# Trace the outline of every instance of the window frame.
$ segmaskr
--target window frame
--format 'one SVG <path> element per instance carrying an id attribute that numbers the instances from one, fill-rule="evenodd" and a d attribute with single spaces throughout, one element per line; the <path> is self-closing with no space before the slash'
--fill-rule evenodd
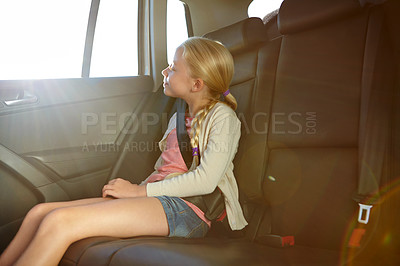
<path id="1" fill-rule="evenodd" d="M 189 38 L 194 36 L 193 27 L 190 11 L 189 7 L 186 2 L 182 1 L 181 1 L 183 4 L 185 12 L 185 16 L 187 29 L 188 36 Z"/>
<path id="2" fill-rule="evenodd" d="M 138 27 L 137 32 L 138 34 L 137 39 L 138 45 L 137 43 L 138 63 L 138 76 L 146 75 L 150 75 L 151 64 L 150 61 L 150 39 L 149 35 L 150 29 L 150 25 L 149 18 L 150 20 L 149 0 L 138 0 L 138 21 L 137 25 Z"/>
<path id="3" fill-rule="evenodd" d="M 90 10 L 88 23 L 87 28 L 85 44 L 84 51 L 82 67 L 82 71 L 81 78 L 89 78 L 92 54 L 94 39 L 95 30 L 96 26 L 99 8 L 100 2 L 100 0 L 92 0 Z"/>

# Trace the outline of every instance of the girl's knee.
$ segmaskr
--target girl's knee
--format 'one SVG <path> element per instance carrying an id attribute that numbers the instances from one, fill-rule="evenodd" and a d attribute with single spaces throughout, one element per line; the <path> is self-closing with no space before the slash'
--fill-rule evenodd
<path id="1" fill-rule="evenodd" d="M 44 215 L 45 217 L 49 211 L 48 204 L 46 203 L 40 203 L 31 208 L 31 209 L 27 214 L 25 218 L 26 219 L 30 220 L 33 219 L 43 219 Z"/>
<path id="2" fill-rule="evenodd" d="M 56 209 L 49 212 L 45 215 L 40 225 L 38 233 L 49 234 L 54 234 L 58 236 L 62 236 L 66 232 L 66 228 L 69 228 L 68 224 L 70 223 L 70 217 L 69 217 L 67 208 L 59 208 L 61 209 Z"/>

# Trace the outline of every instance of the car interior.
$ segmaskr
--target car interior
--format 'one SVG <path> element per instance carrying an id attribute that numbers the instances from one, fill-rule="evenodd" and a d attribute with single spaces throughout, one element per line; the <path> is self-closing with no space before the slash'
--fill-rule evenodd
<path id="1" fill-rule="evenodd" d="M 226 46 L 234 58 L 235 70 L 230 90 L 238 102 L 237 115 L 241 122 L 241 136 L 234 162 L 234 174 L 239 187 L 240 200 L 248 225 L 241 231 L 229 231 L 226 221 L 214 222 L 206 238 L 190 239 L 146 236 L 124 239 L 101 236 L 80 240 L 69 247 L 59 265 L 375 265 L 398 265 L 400 258 L 400 104 L 400 0 L 284 0 L 278 10 L 266 11 L 264 18 L 248 17 L 247 10 L 252 0 L 181 0 L 185 10 L 188 36 L 202 36 L 219 41 Z M 167 66 L 167 0 L 138 0 L 138 75 L 114 77 L 89 77 L 90 63 L 97 14 L 102 1 L 92 0 L 90 6 L 81 78 L 0 80 L 0 249 L 4 250 L 15 234 L 28 210 L 39 203 L 101 196 L 101 189 L 111 179 L 120 177 L 139 184 L 150 174 L 160 153 L 158 142 L 166 129 L 169 118 L 176 112 L 176 101 L 163 94 L 161 70 Z"/>

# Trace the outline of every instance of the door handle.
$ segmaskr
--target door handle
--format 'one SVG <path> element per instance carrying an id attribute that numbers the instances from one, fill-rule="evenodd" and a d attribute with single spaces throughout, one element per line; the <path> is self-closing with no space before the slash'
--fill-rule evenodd
<path id="1" fill-rule="evenodd" d="M 24 90 L 21 90 L 16 98 L 17 99 L 4 100 L 5 105 L 8 106 L 16 106 L 28 104 L 36 103 L 38 100 L 37 96 L 28 91 Z"/>

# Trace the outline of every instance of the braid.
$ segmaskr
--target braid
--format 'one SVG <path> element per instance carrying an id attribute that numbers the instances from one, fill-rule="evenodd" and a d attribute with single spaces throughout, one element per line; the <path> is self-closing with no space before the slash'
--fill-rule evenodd
<path id="1" fill-rule="evenodd" d="M 197 113 L 192 122 L 191 135 L 191 144 L 192 148 L 198 147 L 199 145 L 199 138 L 201 125 L 205 118 L 209 112 L 219 101 L 217 100 L 211 100 L 204 108 Z M 199 164 L 199 156 L 195 155 L 197 156 L 193 156 L 193 160 L 194 166 L 198 166 Z"/>

